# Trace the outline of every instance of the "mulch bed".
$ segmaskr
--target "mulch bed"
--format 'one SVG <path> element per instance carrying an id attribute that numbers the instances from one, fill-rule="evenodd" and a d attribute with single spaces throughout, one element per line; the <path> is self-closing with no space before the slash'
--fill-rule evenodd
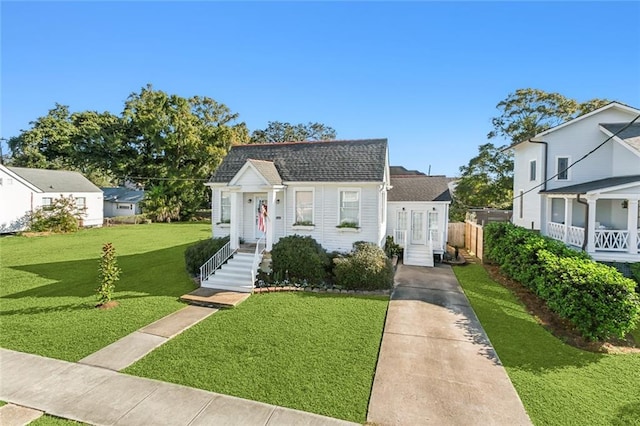
<path id="1" fill-rule="evenodd" d="M 624 339 L 613 339 L 603 342 L 595 342 L 587 340 L 580 335 L 570 322 L 560 317 L 548 308 L 544 302 L 540 299 L 531 291 L 517 282 L 507 277 L 501 273 L 498 266 L 484 263 L 484 267 L 492 279 L 510 290 L 525 306 L 527 310 L 536 320 L 541 325 L 556 337 L 570 345 L 583 350 L 602 353 L 640 353 L 640 342 L 635 342 L 634 338 L 630 334 Z"/>

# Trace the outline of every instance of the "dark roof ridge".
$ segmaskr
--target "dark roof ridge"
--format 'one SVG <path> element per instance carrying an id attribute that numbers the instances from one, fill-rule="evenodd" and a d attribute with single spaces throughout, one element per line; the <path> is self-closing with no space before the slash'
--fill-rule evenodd
<path id="1" fill-rule="evenodd" d="M 305 144 L 342 143 L 353 143 L 368 142 L 387 141 L 387 138 L 375 138 L 371 139 L 347 139 L 325 140 L 301 141 L 270 142 L 258 143 L 254 143 L 233 145 L 233 148 L 244 147 L 266 146 L 283 145 Z"/>

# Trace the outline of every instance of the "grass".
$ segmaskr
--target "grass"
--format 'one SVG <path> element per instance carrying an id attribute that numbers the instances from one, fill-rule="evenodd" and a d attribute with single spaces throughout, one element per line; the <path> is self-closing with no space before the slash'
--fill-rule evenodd
<path id="1" fill-rule="evenodd" d="M 481 265 L 469 265 L 453 269 L 507 371 L 532 421 L 537 425 L 640 425 L 640 354 L 603 354 L 586 352 L 565 344 L 541 327 L 509 290 L 491 280 Z"/>
<path id="2" fill-rule="evenodd" d="M 183 254 L 186 247 L 196 241 L 210 236 L 210 225 L 204 223 L 117 226 L 116 227 L 84 230 L 71 234 L 36 237 L 0 237 L 1 264 L 0 269 L 0 347 L 71 361 L 77 361 L 122 337 L 184 306 L 176 298 L 193 289 L 194 285 L 185 271 Z M 111 310 L 94 309 L 97 302 L 98 267 L 102 244 L 111 241 L 115 247 L 122 273 L 116 287 L 115 299 L 121 305 Z"/>
<path id="3" fill-rule="evenodd" d="M 253 296 L 233 310 L 220 311 L 168 342 L 124 371 L 128 373 L 277 405 L 363 423 L 365 419 L 389 298 L 355 297 L 327 294 L 291 293 L 272 293 Z"/>

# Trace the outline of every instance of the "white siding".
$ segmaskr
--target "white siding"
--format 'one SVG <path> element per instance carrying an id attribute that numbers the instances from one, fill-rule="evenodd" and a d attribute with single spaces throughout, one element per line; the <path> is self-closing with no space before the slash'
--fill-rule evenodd
<path id="1" fill-rule="evenodd" d="M 1 181 L 0 188 L 0 233 L 16 232 L 26 229 L 25 215 L 32 209 L 32 200 L 33 190 L 11 175 L 10 175 L 0 168 L 0 177 Z"/>
<path id="2" fill-rule="evenodd" d="M 104 217 L 132 216 L 141 213 L 140 203 L 115 202 L 105 201 L 104 204 Z M 124 205 L 129 206 L 129 209 L 122 209 L 118 207 Z"/>
<path id="3" fill-rule="evenodd" d="M 257 173 L 252 167 L 247 167 L 234 183 L 235 185 L 242 186 L 256 186 L 265 185 L 266 183 L 262 177 L 262 176 Z"/>
<path id="4" fill-rule="evenodd" d="M 640 174 L 640 154 L 636 151 L 632 151 L 618 143 L 614 143 L 612 153 L 612 169 L 615 174 L 619 176 Z"/>
<path id="5" fill-rule="evenodd" d="M 538 185 L 543 181 L 542 177 L 544 172 L 544 146 L 541 144 L 526 143 L 516 146 L 514 160 L 514 176 L 513 224 L 531 229 L 533 221 L 533 229 L 540 229 L 541 203 L 540 197 L 537 193 L 543 188 L 538 188 L 523 195 L 522 202 L 519 196 L 521 190 L 525 192 Z M 530 161 L 536 160 L 536 180 L 530 181 Z"/>
<path id="6" fill-rule="evenodd" d="M 57 192 L 55 193 L 35 193 L 33 197 L 34 203 L 34 209 L 41 206 L 42 206 L 42 198 L 50 198 L 54 199 L 62 196 L 67 197 L 72 196 L 76 198 L 83 197 L 86 199 L 86 211 L 82 216 L 83 226 L 88 227 L 99 227 L 103 225 L 103 208 L 104 210 L 103 196 L 103 192 L 75 193 L 63 193 Z"/>
<path id="7" fill-rule="evenodd" d="M 549 161 L 549 177 L 556 173 L 555 159 L 559 156 L 571 156 L 571 162 L 574 162 L 598 146 L 608 137 L 599 128 L 599 123 L 609 123 L 630 121 L 634 118 L 633 114 L 612 108 L 581 120 L 543 136 L 543 140 L 548 141 L 549 151 L 548 155 Z M 614 164 L 614 152 L 619 150 L 613 146 L 620 144 L 611 140 L 584 160 L 570 169 L 570 181 L 559 181 L 553 178 L 547 185 L 547 189 L 552 189 L 610 177 L 630 174 L 626 169 L 626 164 Z M 640 166 L 636 163 L 636 173 L 640 173 Z"/>

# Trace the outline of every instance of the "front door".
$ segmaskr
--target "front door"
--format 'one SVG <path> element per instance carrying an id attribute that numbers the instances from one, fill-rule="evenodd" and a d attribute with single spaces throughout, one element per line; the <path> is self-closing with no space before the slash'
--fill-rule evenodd
<path id="1" fill-rule="evenodd" d="M 426 244 L 425 222 L 424 218 L 425 214 L 424 211 L 411 211 L 411 244 Z"/>
<path id="2" fill-rule="evenodd" d="M 267 212 L 267 199 L 265 195 L 261 194 L 259 195 L 255 195 L 254 220 L 254 236 L 256 240 L 260 239 L 265 235 L 266 231 L 266 223 L 267 217 L 265 217 L 264 212 Z M 261 207 L 264 206 L 264 209 Z"/>

